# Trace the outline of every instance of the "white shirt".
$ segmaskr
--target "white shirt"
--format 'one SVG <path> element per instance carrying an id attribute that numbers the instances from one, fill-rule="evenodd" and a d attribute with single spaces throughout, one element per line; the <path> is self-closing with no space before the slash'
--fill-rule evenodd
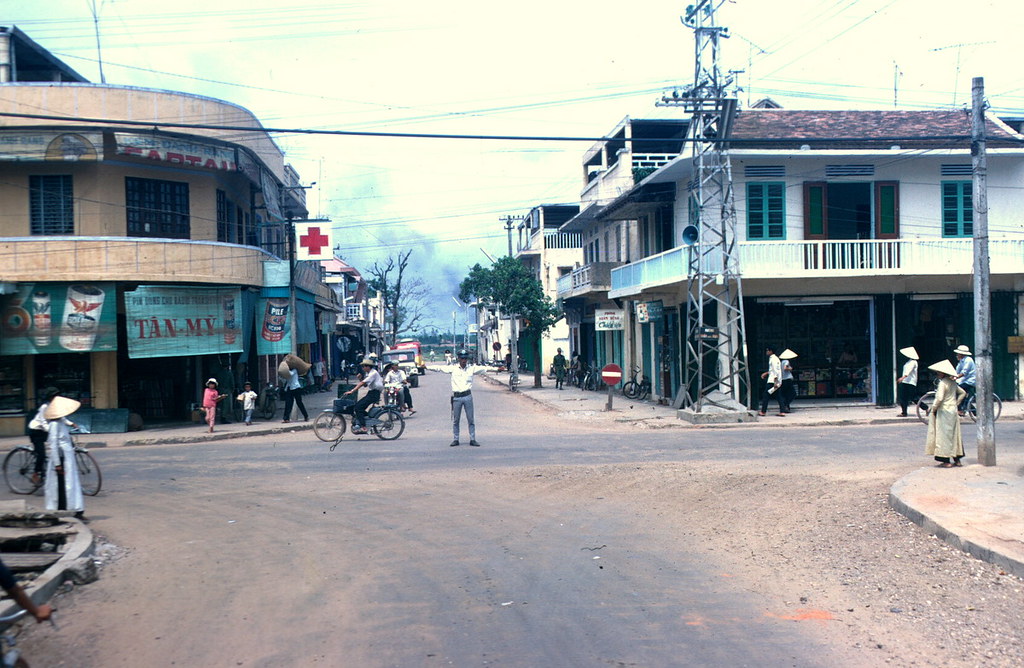
<path id="1" fill-rule="evenodd" d="M 901 383 L 915 386 L 917 385 L 918 367 L 918 361 L 910 359 L 904 364 L 902 375 L 904 377 Z"/>
<path id="2" fill-rule="evenodd" d="M 769 357 L 769 367 L 767 379 L 767 383 L 774 385 L 781 382 L 781 362 L 777 355 L 773 354 Z"/>
<path id="3" fill-rule="evenodd" d="M 294 369 L 290 369 L 289 372 L 290 376 L 286 388 L 289 390 L 296 390 L 301 388 L 301 385 L 297 371 Z"/>
<path id="4" fill-rule="evenodd" d="M 364 377 L 363 381 L 368 390 L 374 390 L 383 391 L 384 387 L 384 382 L 378 370 L 376 369 L 371 369 Z"/>
<path id="5" fill-rule="evenodd" d="M 255 401 L 257 397 L 257 393 L 251 390 L 248 390 L 238 395 L 237 399 L 243 402 L 243 410 L 250 410 L 255 408 Z"/>
<path id="6" fill-rule="evenodd" d="M 473 382 L 473 375 L 488 370 L 485 366 L 467 364 L 464 369 L 461 365 L 457 364 L 442 368 L 442 371 L 451 374 L 451 389 L 453 393 L 457 393 L 471 391 Z"/>
<path id="7" fill-rule="evenodd" d="M 792 366 L 788 360 L 781 360 L 781 380 L 793 380 Z"/>

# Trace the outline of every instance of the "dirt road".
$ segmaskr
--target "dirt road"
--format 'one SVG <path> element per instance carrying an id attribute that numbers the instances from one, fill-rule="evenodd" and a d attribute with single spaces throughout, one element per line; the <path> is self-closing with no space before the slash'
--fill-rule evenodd
<path id="1" fill-rule="evenodd" d="M 405 436 L 392 444 L 368 439 L 345 443 L 335 454 L 306 434 L 259 440 L 100 451 L 108 491 L 89 502 L 92 528 L 110 542 L 100 581 L 60 598 L 61 631 L 35 626 L 20 641 L 33 665 L 58 666 L 412 666 L 777 665 L 810 666 L 1017 666 L 1024 663 L 1019 621 L 1024 595 L 1021 581 L 945 546 L 887 508 L 886 496 L 893 479 L 923 462 L 916 433 L 903 426 L 826 429 L 632 432 L 622 425 L 569 423 L 527 401 L 488 387 L 476 392 L 481 448 L 449 448 L 443 384 L 428 375 Z"/>

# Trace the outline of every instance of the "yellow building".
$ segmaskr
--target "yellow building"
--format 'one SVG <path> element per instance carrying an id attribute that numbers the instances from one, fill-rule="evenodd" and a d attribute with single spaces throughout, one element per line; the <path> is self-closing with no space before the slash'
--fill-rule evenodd
<path id="1" fill-rule="evenodd" d="M 52 386 L 96 409 L 128 408 L 150 422 L 185 418 L 206 377 L 217 376 L 229 384 L 265 380 L 279 352 L 291 343 L 281 309 L 289 278 L 285 237 L 289 218 L 306 218 L 304 190 L 276 144 L 249 110 L 224 101 L 177 92 L 90 83 L 15 28 L 0 28 L 0 434 L 20 434 L 42 388 Z M 294 308 L 301 352 L 317 360 L 333 327 L 332 294 L 319 280 L 318 272 L 295 272 L 305 283 Z"/>

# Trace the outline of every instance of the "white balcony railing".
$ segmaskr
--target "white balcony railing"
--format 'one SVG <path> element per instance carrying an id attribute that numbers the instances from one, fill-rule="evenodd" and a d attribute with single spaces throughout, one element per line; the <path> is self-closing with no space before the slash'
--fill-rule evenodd
<path id="1" fill-rule="evenodd" d="M 738 244 L 741 276 L 750 279 L 779 278 L 801 278 L 932 275 L 964 275 L 973 272 L 973 239 L 908 239 L 852 241 L 783 241 L 745 242 Z M 659 254 L 613 269 L 611 275 L 611 296 L 622 296 L 647 288 L 687 280 L 690 247 L 677 247 Z M 989 243 L 990 269 L 993 274 L 1024 273 L 1024 239 L 991 239 Z M 704 266 L 710 274 L 720 271 L 721 259 L 709 255 Z"/>
<path id="2" fill-rule="evenodd" d="M 617 262 L 598 262 L 588 264 L 577 268 L 559 278 L 557 282 L 557 293 L 560 298 L 572 297 L 591 292 L 608 290 L 611 285 L 610 271 L 621 264 Z"/>

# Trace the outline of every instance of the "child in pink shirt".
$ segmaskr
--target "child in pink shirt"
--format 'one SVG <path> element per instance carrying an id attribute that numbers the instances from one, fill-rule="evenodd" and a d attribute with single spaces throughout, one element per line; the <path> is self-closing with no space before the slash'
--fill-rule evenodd
<path id="1" fill-rule="evenodd" d="M 210 378 L 206 383 L 206 388 L 203 395 L 202 406 L 206 413 L 206 418 L 209 428 L 209 433 L 213 433 L 216 415 L 216 409 L 217 405 L 226 395 L 218 393 L 217 388 L 218 384 L 215 378 Z"/>

